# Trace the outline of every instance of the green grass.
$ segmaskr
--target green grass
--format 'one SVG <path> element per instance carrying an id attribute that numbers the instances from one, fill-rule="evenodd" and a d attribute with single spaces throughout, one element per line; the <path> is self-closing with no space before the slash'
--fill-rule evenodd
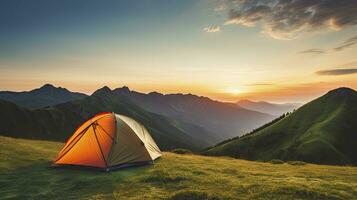
<path id="1" fill-rule="evenodd" d="M 239 199 L 357 199 L 357 168 L 306 164 L 293 165 L 288 163 L 276 164 L 257 162 L 221 157 L 209 157 L 193 155 L 183 155 L 171 153 L 166 153 L 151 166 L 131 168 L 108 173 L 84 170 L 50 168 L 51 161 L 63 145 L 60 143 L 9 138 L 0 136 L 0 199 L 132 199 Z"/>

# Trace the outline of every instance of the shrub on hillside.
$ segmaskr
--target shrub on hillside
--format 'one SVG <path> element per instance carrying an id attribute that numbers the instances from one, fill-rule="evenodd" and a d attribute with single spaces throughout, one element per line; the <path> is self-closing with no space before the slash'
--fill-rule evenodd
<path id="1" fill-rule="evenodd" d="M 181 148 L 176 149 L 172 150 L 173 153 L 180 154 L 192 154 L 192 151 L 187 149 Z"/>
<path id="2" fill-rule="evenodd" d="M 270 163 L 275 164 L 282 164 L 285 162 L 279 159 L 273 159 L 269 161 Z"/>
<path id="3" fill-rule="evenodd" d="M 302 166 L 300 165 L 305 165 L 308 163 L 301 161 L 288 161 L 287 163 L 291 165 Z"/>

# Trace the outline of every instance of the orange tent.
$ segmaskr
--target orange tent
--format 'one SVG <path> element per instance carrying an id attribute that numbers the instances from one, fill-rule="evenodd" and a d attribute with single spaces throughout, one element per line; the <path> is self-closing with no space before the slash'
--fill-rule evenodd
<path id="1" fill-rule="evenodd" d="M 108 171 L 117 168 L 151 162 L 162 155 L 160 150 L 144 126 L 129 117 L 112 113 L 101 113 L 90 119 L 81 125 L 69 139 L 59 153 L 54 162 L 54 166 L 65 165 L 75 165 L 99 168 Z"/>

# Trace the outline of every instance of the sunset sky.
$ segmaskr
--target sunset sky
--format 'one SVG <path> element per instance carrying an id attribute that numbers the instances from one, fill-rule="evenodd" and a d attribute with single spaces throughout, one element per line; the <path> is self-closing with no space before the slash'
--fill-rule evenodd
<path id="1" fill-rule="evenodd" d="M 16 91 L 29 90 L 47 83 L 90 94 L 95 90 L 105 85 L 114 88 L 126 85 L 133 90 L 144 92 L 156 91 L 164 93 L 193 93 L 224 101 L 236 101 L 243 98 L 276 102 L 305 102 L 335 88 L 345 86 L 357 89 L 357 0 L 298 0 L 286 5 L 287 0 L 235 0 L 180 0 L 100 1 L 84 0 L 68 1 L 35 0 L 31 1 L 5 0 L 0 2 L 0 90 L 11 90 Z"/>

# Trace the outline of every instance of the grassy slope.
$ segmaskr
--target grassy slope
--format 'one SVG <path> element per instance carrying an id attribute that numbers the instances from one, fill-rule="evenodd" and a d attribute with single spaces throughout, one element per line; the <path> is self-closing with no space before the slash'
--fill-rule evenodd
<path id="1" fill-rule="evenodd" d="M 357 128 L 356 118 L 357 114 L 357 92 L 353 90 L 345 88 L 341 88 L 333 91 L 305 105 L 282 120 L 251 135 L 233 140 L 208 150 L 205 154 L 214 155 L 223 155 L 254 160 L 269 160 L 275 158 L 287 160 L 302 160 L 315 163 L 334 164 L 357 164 L 357 136 L 356 132 Z"/>
<path id="2" fill-rule="evenodd" d="M 289 199 L 293 198 L 302 199 L 357 199 L 357 167 L 339 167 L 308 164 L 300 166 L 285 164 L 273 164 L 247 161 L 228 158 L 207 157 L 192 155 L 181 155 L 166 153 L 152 166 L 126 169 L 109 173 L 80 170 L 58 169 L 49 168 L 50 163 L 61 147 L 61 143 L 16 139 L 0 136 L 0 196 L 4 199 L 16 198 L 21 199 L 110 199 L 191 199 L 232 199 Z"/>

